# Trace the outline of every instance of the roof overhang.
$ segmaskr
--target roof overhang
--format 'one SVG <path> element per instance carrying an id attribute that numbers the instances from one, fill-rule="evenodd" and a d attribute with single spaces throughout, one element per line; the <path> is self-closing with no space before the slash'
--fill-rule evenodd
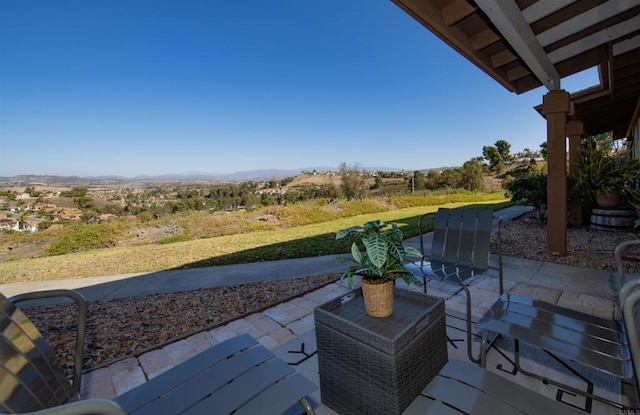
<path id="1" fill-rule="evenodd" d="M 510 91 L 520 94 L 544 85 L 550 91 L 562 88 L 562 79 L 587 69 L 597 67 L 600 75 L 600 85 L 572 95 L 573 117 L 582 121 L 587 132 L 591 135 L 612 131 L 616 137 L 626 136 L 632 124 L 637 123 L 637 108 L 640 101 L 640 0 L 402 0 L 391 0 L 415 19 Z"/>

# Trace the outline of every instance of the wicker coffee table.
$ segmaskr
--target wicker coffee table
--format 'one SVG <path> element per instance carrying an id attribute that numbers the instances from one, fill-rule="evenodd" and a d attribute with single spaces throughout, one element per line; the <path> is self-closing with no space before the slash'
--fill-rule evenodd
<path id="1" fill-rule="evenodd" d="M 318 351 L 321 397 L 322 403 L 340 414 L 400 414 L 417 396 L 448 360 L 447 351 L 444 300 L 438 297 L 396 288 L 394 300 L 394 312 L 390 317 L 374 318 L 366 315 L 361 290 L 355 290 L 346 295 L 316 307 L 314 314 Z"/>

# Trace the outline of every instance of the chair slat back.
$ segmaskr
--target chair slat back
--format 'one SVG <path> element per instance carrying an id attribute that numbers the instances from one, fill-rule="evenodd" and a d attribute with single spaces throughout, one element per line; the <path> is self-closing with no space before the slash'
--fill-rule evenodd
<path id="1" fill-rule="evenodd" d="M 479 209 L 461 208 L 457 209 L 441 208 L 437 211 L 434 227 L 433 239 L 430 257 L 432 261 L 441 261 L 480 268 L 488 269 L 493 218 L 493 211 L 486 209 Z"/>
<path id="2" fill-rule="evenodd" d="M 59 364 L 53 352 L 37 329 L 24 313 L 0 293 L 0 411 L 12 413 L 29 412 L 60 405 L 78 398 Z"/>
<path id="3" fill-rule="evenodd" d="M 448 211 L 449 215 L 447 225 L 446 237 L 443 258 L 446 262 L 450 262 L 454 263 L 458 261 L 458 253 L 462 230 L 462 219 L 463 209 L 452 209 Z"/>
<path id="4" fill-rule="evenodd" d="M 471 265 L 473 262 L 473 255 L 476 244 L 477 211 L 474 209 L 463 209 L 462 213 L 461 234 L 458 249 L 458 264 L 465 265 Z"/>
<path id="5" fill-rule="evenodd" d="M 436 214 L 436 218 L 434 223 L 433 238 L 431 249 L 431 258 L 438 260 L 443 258 L 445 242 L 447 234 L 447 228 L 449 216 L 449 211 L 452 209 L 444 208 L 439 208 Z M 424 251 L 422 255 L 425 255 Z"/>
<path id="6" fill-rule="evenodd" d="M 494 212 L 487 209 L 480 209 L 476 211 L 477 217 L 475 244 L 473 252 L 473 262 L 474 266 L 482 268 L 488 268 L 489 264 L 490 251 Z"/>

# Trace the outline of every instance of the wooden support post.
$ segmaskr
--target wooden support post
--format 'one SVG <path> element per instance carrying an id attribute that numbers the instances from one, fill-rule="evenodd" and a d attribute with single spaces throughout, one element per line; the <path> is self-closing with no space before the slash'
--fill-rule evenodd
<path id="1" fill-rule="evenodd" d="M 549 252 L 555 252 L 563 256 L 567 254 L 567 190 L 566 133 L 567 115 L 570 109 L 570 94 L 563 90 L 553 90 L 543 96 L 543 106 L 542 111 L 547 121 L 547 152 L 548 156 L 547 213 L 547 244 Z"/>
<path id="2" fill-rule="evenodd" d="M 571 120 L 567 123 L 566 134 L 568 138 L 569 146 L 569 175 L 575 177 L 579 176 L 579 166 L 581 154 L 581 138 L 585 135 L 582 121 Z M 576 226 L 585 226 L 589 224 L 590 218 L 590 206 L 578 200 L 569 200 L 569 224 Z"/>
<path id="3" fill-rule="evenodd" d="M 577 176 L 579 171 L 578 168 L 579 167 L 580 153 L 581 139 L 584 135 L 583 123 L 580 121 L 570 121 L 567 123 L 566 134 L 569 140 L 569 173 L 573 176 Z"/>

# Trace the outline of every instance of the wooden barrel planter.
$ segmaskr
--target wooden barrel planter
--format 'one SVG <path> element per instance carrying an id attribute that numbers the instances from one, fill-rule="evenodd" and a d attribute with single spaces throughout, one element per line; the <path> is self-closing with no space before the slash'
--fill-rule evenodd
<path id="1" fill-rule="evenodd" d="M 618 230 L 623 231 L 629 231 L 633 229 L 635 220 L 639 218 L 635 210 L 624 208 L 612 208 L 608 209 L 602 208 L 594 208 L 591 215 L 590 228 L 596 230 L 603 230 L 614 231 Z"/>

